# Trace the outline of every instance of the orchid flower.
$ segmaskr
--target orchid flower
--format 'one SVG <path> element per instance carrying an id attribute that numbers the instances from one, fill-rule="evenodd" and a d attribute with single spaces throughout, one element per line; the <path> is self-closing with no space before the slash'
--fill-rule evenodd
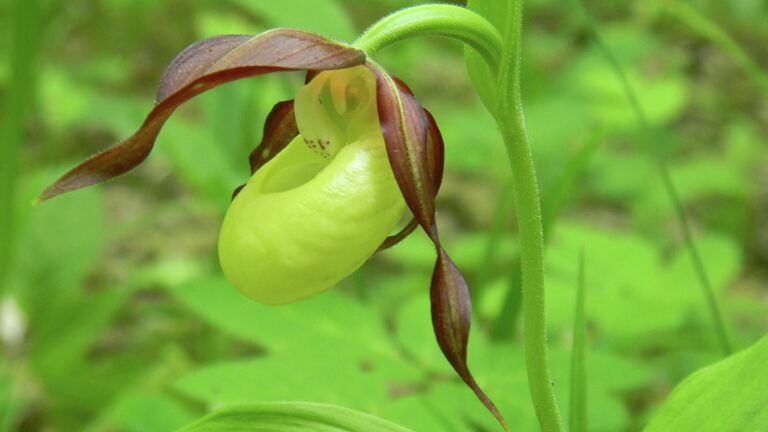
<path id="1" fill-rule="evenodd" d="M 435 217 L 435 198 L 443 175 L 443 140 L 433 116 L 420 105 L 407 85 L 384 70 L 360 49 L 307 32 L 278 28 L 255 36 L 230 35 L 210 38 L 189 46 L 173 60 L 161 80 L 154 107 L 136 133 L 118 145 L 94 156 L 68 172 L 42 193 L 40 200 L 111 179 L 135 168 L 148 156 L 163 125 L 179 105 L 200 94 L 226 82 L 273 72 L 307 70 L 307 82 L 297 93 L 294 101 L 280 101 L 267 117 L 262 140 L 249 157 L 252 177 L 236 191 L 222 225 L 219 242 L 219 258 L 226 278 L 245 295 L 259 302 L 272 305 L 294 302 L 328 289 L 355 271 L 377 251 L 394 245 L 420 226 L 435 245 L 436 261 L 430 290 L 433 327 L 441 350 L 459 375 L 506 428 L 506 424 L 496 408 L 474 380 L 466 362 L 471 315 L 470 295 L 464 278 L 441 244 Z M 414 218 L 396 234 L 391 234 L 408 208 Z"/>

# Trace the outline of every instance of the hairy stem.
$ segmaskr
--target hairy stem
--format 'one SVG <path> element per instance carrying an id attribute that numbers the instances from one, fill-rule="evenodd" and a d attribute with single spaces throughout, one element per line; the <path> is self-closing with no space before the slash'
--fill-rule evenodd
<path id="1" fill-rule="evenodd" d="M 499 123 L 510 157 L 514 182 L 514 196 L 520 241 L 523 296 L 522 297 L 522 312 L 524 326 L 525 356 L 530 392 L 543 432 L 563 431 L 562 423 L 552 386 L 552 380 L 548 365 L 547 338 L 545 304 L 542 218 L 539 197 L 539 192 L 531 153 L 522 120 L 522 111 L 518 111 L 512 120 Z"/>
<path id="2" fill-rule="evenodd" d="M 548 363 L 545 310 L 542 212 L 537 181 L 531 150 L 526 133 L 520 87 L 521 43 L 523 0 L 507 2 L 509 8 L 505 16 L 512 24 L 502 37 L 497 29 L 480 15 L 461 7 L 433 4 L 408 8 L 386 17 L 369 28 L 352 45 L 370 54 L 395 42 L 415 36 L 448 36 L 462 41 L 476 50 L 494 73 L 498 89 L 495 103 L 490 107 L 504 139 L 513 174 L 514 198 L 520 235 L 523 294 L 522 298 L 526 363 L 530 392 L 540 425 L 544 432 L 561 432 L 565 430 L 554 393 Z"/>
<path id="3" fill-rule="evenodd" d="M 416 36 L 444 36 L 460 40 L 475 49 L 489 64 L 494 69 L 498 67 L 499 57 L 503 49 L 502 39 L 495 27 L 479 15 L 465 8 L 451 5 L 433 4 L 427 4 L 408 8 L 392 13 L 372 25 L 352 44 L 356 47 L 363 50 L 370 54 L 393 43 Z"/>
<path id="4" fill-rule="evenodd" d="M 523 0 L 509 2 L 508 17 L 512 20 L 504 41 L 510 48 L 502 59 L 499 75 L 499 99 L 494 113 L 507 148 L 514 185 L 514 197 L 520 241 L 520 254 L 523 292 L 522 300 L 525 346 L 525 356 L 530 392 L 542 432 L 559 432 L 565 430 L 553 388 L 553 383 L 549 369 L 545 301 L 544 274 L 544 245 L 542 215 L 539 191 L 533 159 L 525 125 L 520 84 Z"/>

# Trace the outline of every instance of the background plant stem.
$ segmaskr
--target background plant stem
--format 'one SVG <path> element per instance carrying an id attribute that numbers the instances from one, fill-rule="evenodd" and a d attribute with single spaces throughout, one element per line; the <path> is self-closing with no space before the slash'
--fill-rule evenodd
<path id="1" fill-rule="evenodd" d="M 577 294 L 573 326 L 573 337 L 571 359 L 570 411 L 569 420 L 570 432 L 587 432 L 587 399 L 586 354 L 586 316 L 585 301 L 586 291 L 585 268 L 585 252 L 583 247 L 579 254 L 578 269 Z"/>
<path id="2" fill-rule="evenodd" d="M 0 132 L 0 293 L 4 292 L 8 277 L 13 264 L 13 258 L 15 246 L 17 208 L 16 192 L 21 150 L 27 118 L 34 95 L 34 67 L 38 43 L 38 0 L 17 0 L 10 3 L 10 14 L 7 22 L 10 39 L 10 52 L 7 60 L 9 79 L 3 108 Z"/>
<path id="3" fill-rule="evenodd" d="M 694 31 L 709 40 L 724 51 L 745 73 L 762 92 L 768 95 L 768 74 L 750 56 L 722 27 L 690 5 L 676 1 L 665 0 L 660 2 L 662 9 L 667 13 L 684 23 Z"/>
<path id="4" fill-rule="evenodd" d="M 726 326 L 710 281 L 692 234 L 685 210 L 671 176 L 660 144 L 661 140 L 656 135 L 653 130 L 638 97 L 621 64 L 608 47 L 604 44 L 593 19 L 580 0 L 572 0 L 573 5 L 581 13 L 598 49 L 621 82 L 622 88 L 636 117 L 644 136 L 646 149 L 657 168 L 664 188 L 673 205 L 678 224 L 700 285 L 715 331 L 720 350 L 726 356 L 732 352 L 732 347 L 726 330 Z"/>

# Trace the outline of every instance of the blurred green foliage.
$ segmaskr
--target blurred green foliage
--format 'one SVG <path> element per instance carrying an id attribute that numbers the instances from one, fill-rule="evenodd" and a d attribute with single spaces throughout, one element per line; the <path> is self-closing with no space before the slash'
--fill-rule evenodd
<path id="1" fill-rule="evenodd" d="M 276 26 L 297 26 L 349 41 L 374 19 L 396 8 L 421 2 L 402 0 L 165 1 L 77 0 L 62 2 L 16 0 L 0 4 L 2 155 L 2 304 L 0 308 L 0 429 L 9 430 L 159 431 L 177 428 L 224 404 L 309 400 L 355 408 L 421 431 L 495 430 L 493 420 L 451 372 L 431 333 L 427 292 L 435 251 L 420 232 L 374 259 L 336 289 L 296 305 L 272 308 L 250 303 L 223 280 L 215 257 L 217 230 L 233 189 L 248 177 L 247 155 L 261 137 L 262 121 L 274 102 L 292 97 L 303 76 L 270 76 L 228 84 L 181 108 L 159 137 L 157 151 L 135 172 L 105 186 L 79 191 L 33 208 L 28 205 L 42 188 L 74 163 L 132 133 L 151 106 L 155 84 L 173 55 L 195 40 L 220 33 L 254 33 Z M 588 431 L 639 430 L 673 386 L 694 370 L 717 359 L 710 322 L 666 196 L 650 162 L 636 144 L 642 133 L 615 77 L 590 42 L 577 14 L 556 0 L 527 1 L 523 83 L 528 123 L 543 194 L 557 204 L 548 236 L 547 281 L 553 373 L 561 402 L 568 397 L 571 340 L 579 251 L 586 250 Z M 768 105 L 762 89 L 723 49 L 658 6 L 663 2 L 586 2 L 601 23 L 604 40 L 620 59 L 662 141 L 665 154 L 738 349 L 759 339 L 767 327 L 768 210 Z M 516 430 L 536 430 L 517 330 L 507 340 L 488 337 L 500 314 L 517 254 L 512 208 L 500 201 L 509 173 L 499 135 L 470 86 L 458 45 L 430 39 L 395 45 L 376 58 L 411 85 L 442 126 L 447 148 L 447 176 L 438 201 L 444 241 L 474 289 L 476 316 L 470 348 L 470 365 Z M 768 8 L 763 1 L 699 1 L 690 4 L 715 22 L 767 73 Z M 684 404 L 685 388 L 675 394 Z"/>

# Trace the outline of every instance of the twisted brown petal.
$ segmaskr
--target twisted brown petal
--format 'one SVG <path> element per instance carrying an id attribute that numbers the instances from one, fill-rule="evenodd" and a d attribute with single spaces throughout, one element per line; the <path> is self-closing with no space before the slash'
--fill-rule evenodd
<path id="1" fill-rule="evenodd" d="M 293 100 L 278 102 L 272 109 L 265 122 L 262 139 L 259 145 L 253 150 L 249 156 L 250 169 L 252 175 L 254 173 L 286 147 L 299 133 L 295 117 Z M 245 185 L 240 185 L 234 191 L 232 195 L 233 200 Z"/>
<path id="2" fill-rule="evenodd" d="M 392 247 L 399 243 L 406 238 L 419 226 L 419 222 L 413 217 L 399 232 L 386 238 L 384 242 L 380 245 L 376 252 L 378 252 Z"/>
<path id="3" fill-rule="evenodd" d="M 253 150 L 249 156 L 251 175 L 268 162 L 287 146 L 299 133 L 295 117 L 293 100 L 278 102 L 272 109 L 265 122 L 262 139 L 259 145 Z M 234 190 L 232 197 L 233 199 L 245 185 L 241 185 Z"/>
<path id="4" fill-rule="evenodd" d="M 262 139 L 259 145 L 250 153 L 249 160 L 251 173 L 255 172 L 270 160 L 290 143 L 299 133 L 295 117 L 293 100 L 278 102 L 272 109 L 265 122 Z"/>
<path id="5" fill-rule="evenodd" d="M 433 116 L 428 110 L 423 109 L 429 123 L 428 127 L 427 142 L 424 148 L 430 175 L 435 186 L 435 194 L 437 194 L 442 183 L 444 164 L 444 142 L 441 133 Z M 419 226 L 419 222 L 414 217 L 398 233 L 388 237 L 377 250 L 377 252 L 394 246 L 406 238 Z M 393 77 L 401 90 L 406 91 L 412 94 L 409 88 L 401 81 Z"/>
<path id="6" fill-rule="evenodd" d="M 118 145 L 95 155 L 67 173 L 44 191 L 37 200 L 42 201 L 63 193 L 108 180 L 134 168 L 148 156 L 163 125 L 178 106 L 197 95 L 224 83 L 244 78 L 277 71 L 302 70 L 323 70 L 338 69 L 363 64 L 366 57 L 364 52 L 310 33 L 288 29 L 277 29 L 254 36 L 235 35 L 214 37 L 194 44 L 182 51 L 173 61 L 162 78 L 156 98 L 155 106 L 146 118 L 140 129 L 132 136 Z"/>
<path id="7" fill-rule="evenodd" d="M 435 245 L 437 257 L 430 293 L 433 329 L 442 352 L 457 373 L 505 429 L 509 430 L 506 422 L 495 405 L 478 385 L 470 371 L 467 362 L 467 350 L 471 319 L 471 302 L 468 287 L 460 272 L 440 243 L 435 216 L 435 195 L 442 179 L 443 153 L 443 143 L 433 119 L 421 106 L 405 84 L 394 79 L 376 65 L 368 62 L 369 67 L 377 77 L 377 98 L 379 118 L 391 166 L 404 198 L 419 225 L 423 228 Z"/>
<path id="8" fill-rule="evenodd" d="M 438 192 L 442 184 L 444 169 L 444 140 L 433 115 L 428 110 L 424 109 L 425 114 L 428 122 L 427 141 L 425 148 L 427 163 L 430 171 L 430 175 L 435 186 L 435 195 Z"/>

